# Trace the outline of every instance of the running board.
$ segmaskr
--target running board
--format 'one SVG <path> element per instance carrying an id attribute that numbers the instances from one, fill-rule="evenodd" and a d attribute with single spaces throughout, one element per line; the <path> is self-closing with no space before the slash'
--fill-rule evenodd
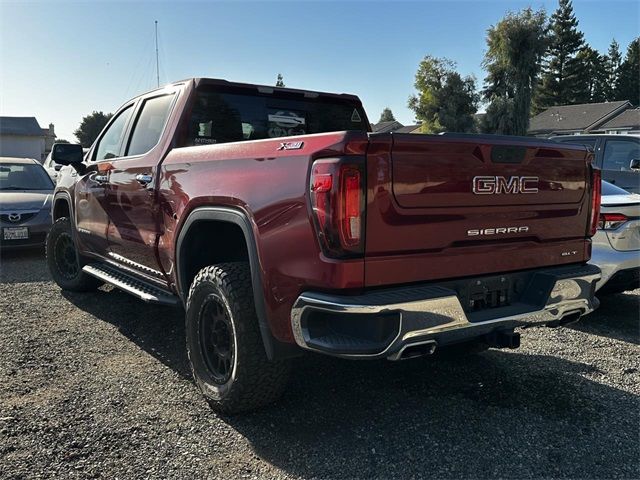
<path id="1" fill-rule="evenodd" d="M 145 281 L 124 273 L 117 269 L 104 264 L 94 263 L 83 267 L 84 272 L 147 302 L 165 305 L 176 306 L 180 301 L 178 297 L 168 292 Z"/>

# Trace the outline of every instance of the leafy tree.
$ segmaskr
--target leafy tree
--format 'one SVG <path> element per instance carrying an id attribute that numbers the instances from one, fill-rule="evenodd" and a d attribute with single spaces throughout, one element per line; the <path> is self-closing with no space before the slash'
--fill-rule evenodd
<path id="1" fill-rule="evenodd" d="M 605 96 L 607 101 L 618 100 L 616 93 L 616 87 L 618 80 L 620 66 L 622 62 L 622 58 L 618 44 L 614 38 L 609 47 L 607 56 L 605 57 L 604 65 L 606 72 L 606 86 Z"/>
<path id="2" fill-rule="evenodd" d="M 577 29 L 578 21 L 574 14 L 571 0 L 559 0 L 559 7 L 551 17 L 549 42 L 541 78 L 535 101 L 535 110 L 540 111 L 551 106 L 572 104 L 576 102 L 578 87 L 582 75 L 584 75 L 583 66 L 577 56 L 578 52 L 583 48 L 584 44 L 583 34 Z"/>
<path id="3" fill-rule="evenodd" d="M 482 95 L 489 104 L 483 121 L 482 130 L 491 133 L 526 135 L 530 114 L 532 93 L 537 81 L 541 66 L 541 59 L 547 47 L 547 18 L 544 10 L 533 11 L 530 7 L 516 13 L 510 12 L 499 22 L 488 30 L 487 41 L 488 48 L 482 65 L 488 71 Z"/>
<path id="4" fill-rule="evenodd" d="M 466 132 L 473 131 L 474 125 L 474 120 L 473 116 L 476 112 L 479 99 L 475 85 L 475 79 L 471 76 L 463 77 L 455 71 L 456 64 L 450 60 L 427 55 L 419 65 L 414 84 L 418 94 L 410 96 L 408 103 L 409 108 L 415 112 L 416 119 L 422 122 L 422 131 L 426 133 L 438 133 L 443 131 L 458 132 Z"/>
<path id="5" fill-rule="evenodd" d="M 629 100 L 634 106 L 640 106 L 640 36 L 629 44 L 624 61 L 620 65 L 616 86 L 616 98 L 620 100 Z"/>
<path id="6" fill-rule="evenodd" d="M 54 142 L 55 143 L 60 143 L 69 144 L 70 142 L 68 140 L 64 139 L 56 138 Z"/>
<path id="7" fill-rule="evenodd" d="M 390 108 L 386 107 L 387 108 L 384 108 L 381 114 L 379 122 L 395 121 L 396 120 Z"/>
<path id="8" fill-rule="evenodd" d="M 277 78 L 277 80 L 275 86 L 278 87 L 285 87 L 282 74 L 278 73 Z"/>
<path id="9" fill-rule="evenodd" d="M 585 74 L 581 76 L 577 85 L 576 100 L 577 103 L 592 103 L 603 102 L 607 100 L 607 80 L 608 78 L 606 64 L 606 58 L 597 51 L 586 45 L 578 54 L 576 58 L 582 63 Z"/>
<path id="10" fill-rule="evenodd" d="M 94 111 L 89 115 L 83 117 L 79 127 L 74 132 L 74 134 L 83 147 L 90 147 L 109 120 L 114 115 L 111 113 L 106 114 L 101 111 Z"/>

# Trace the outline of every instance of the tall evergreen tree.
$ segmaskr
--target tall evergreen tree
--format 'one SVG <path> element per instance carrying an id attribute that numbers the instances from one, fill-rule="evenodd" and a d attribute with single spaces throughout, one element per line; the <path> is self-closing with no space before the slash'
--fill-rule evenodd
<path id="1" fill-rule="evenodd" d="M 640 36 L 629 44 L 624 61 L 620 65 L 618 77 L 615 90 L 617 99 L 622 100 L 628 100 L 637 107 L 640 106 Z"/>
<path id="2" fill-rule="evenodd" d="M 482 126 L 483 131 L 490 133 L 525 135 L 529 124 L 532 93 L 538 79 L 542 57 L 547 47 L 547 18 L 544 10 L 534 11 L 529 7 L 517 13 L 509 13 L 499 22 L 488 30 L 487 39 L 488 48 L 482 65 L 488 71 L 483 92 L 484 99 L 489 102 Z"/>
<path id="3" fill-rule="evenodd" d="M 535 111 L 540 111 L 551 106 L 571 104 L 576 102 L 578 95 L 578 85 L 581 75 L 584 75 L 583 67 L 577 55 L 584 45 L 583 34 L 577 29 L 578 21 L 575 17 L 571 0 L 559 0 L 559 6 L 552 16 L 550 24 L 550 39 L 540 83 L 535 100 Z"/>
<path id="4" fill-rule="evenodd" d="M 380 117 L 379 122 L 394 121 L 396 120 L 390 108 L 386 107 L 385 107 L 382 112 Z"/>
<path id="5" fill-rule="evenodd" d="M 581 75 L 580 79 L 577 85 L 576 98 L 576 103 L 595 103 L 607 101 L 607 82 L 608 78 L 606 64 L 606 57 L 602 55 L 597 51 L 589 46 L 585 46 L 578 54 L 576 58 L 582 63 L 585 75 Z"/>
<path id="6" fill-rule="evenodd" d="M 606 90 L 605 92 L 606 100 L 610 101 L 617 100 L 616 89 L 616 85 L 618 81 L 619 69 L 622 62 L 622 58 L 618 44 L 614 38 L 609 47 L 607 57 L 606 55 L 604 64 L 606 71 Z"/>

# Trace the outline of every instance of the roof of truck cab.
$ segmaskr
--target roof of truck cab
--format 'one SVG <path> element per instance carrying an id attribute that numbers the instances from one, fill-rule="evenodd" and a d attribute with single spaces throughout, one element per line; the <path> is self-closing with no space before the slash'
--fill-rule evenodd
<path id="1" fill-rule="evenodd" d="M 176 86 L 190 82 L 194 82 L 197 87 L 201 85 L 217 85 L 232 88 L 256 89 L 260 92 L 267 93 L 271 93 L 275 91 L 296 94 L 301 94 L 313 98 L 317 96 L 330 97 L 346 100 L 355 101 L 361 104 L 360 98 L 356 95 L 341 93 L 340 94 L 309 90 L 296 89 L 285 87 L 278 87 L 266 85 L 232 82 L 222 79 L 198 77 L 192 77 L 169 83 L 142 93 L 131 98 L 129 102 L 157 91 L 161 91 L 172 86 Z"/>
<path id="2" fill-rule="evenodd" d="M 285 87 L 278 87 L 271 85 L 265 85 L 236 82 L 231 82 L 223 79 L 207 78 L 198 77 L 198 78 L 187 79 L 174 83 L 178 84 L 193 80 L 196 84 L 196 86 L 205 85 L 216 85 L 234 88 L 242 88 L 257 89 L 258 91 L 270 93 L 275 91 L 306 95 L 314 97 L 316 96 L 331 97 L 360 101 L 359 97 L 352 94 L 324 92 L 311 90 L 297 89 Z"/>

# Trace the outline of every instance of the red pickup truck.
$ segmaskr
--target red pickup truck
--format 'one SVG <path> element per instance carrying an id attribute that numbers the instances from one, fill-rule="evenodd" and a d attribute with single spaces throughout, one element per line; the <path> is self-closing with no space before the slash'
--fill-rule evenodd
<path id="1" fill-rule="evenodd" d="M 398 360 L 450 349 L 460 351 L 519 346 L 518 327 L 555 326 L 573 321 L 595 309 L 594 286 L 600 270 L 587 264 L 599 213 L 599 177 L 587 148 L 531 138 L 452 134 L 439 135 L 373 134 L 358 97 L 191 78 L 142 95 L 122 105 L 84 157 L 80 145 L 57 144 L 52 153 L 55 162 L 73 166 L 62 170 L 53 201 L 54 224 L 47 241 L 47 260 L 52 276 L 62 289 L 86 292 L 106 282 L 149 302 L 185 307 L 187 350 L 196 382 L 214 408 L 228 413 L 251 409 L 276 399 L 285 386 L 292 358 L 306 350 L 345 358 Z"/>

